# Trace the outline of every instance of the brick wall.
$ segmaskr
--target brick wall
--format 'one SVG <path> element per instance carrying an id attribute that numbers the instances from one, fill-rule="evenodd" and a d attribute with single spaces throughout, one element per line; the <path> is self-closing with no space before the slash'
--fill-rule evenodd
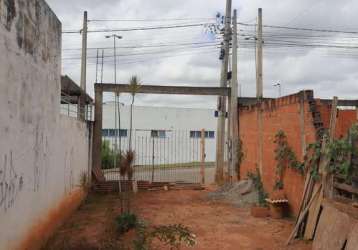
<path id="1" fill-rule="evenodd" d="M 312 91 L 303 91 L 296 94 L 264 102 L 262 106 L 263 110 L 263 167 L 262 178 L 265 189 L 269 194 L 272 193 L 275 184 L 276 176 L 275 144 L 274 141 L 276 133 L 280 130 L 284 131 L 287 137 L 289 144 L 300 161 L 303 161 L 303 148 L 307 145 L 316 141 L 317 129 L 314 125 L 313 120 L 312 105 L 317 105 L 317 110 L 321 113 L 321 117 L 324 127 L 327 128 L 329 123 L 330 107 L 314 100 Z M 243 144 L 244 159 L 240 171 L 241 178 L 246 178 L 248 172 L 253 172 L 258 166 L 258 129 L 257 124 L 258 106 L 240 107 L 240 134 Z M 297 215 L 299 208 L 305 178 L 296 171 L 291 169 L 287 169 L 284 174 L 283 182 L 285 192 L 289 201 L 289 207 L 292 214 Z M 356 119 L 355 111 L 349 110 L 339 110 L 336 131 L 337 136 L 344 135 L 348 129 Z M 300 121 L 302 116 L 305 122 Z M 300 136 L 303 131 L 304 137 Z"/>
<path id="2" fill-rule="evenodd" d="M 344 137 L 347 133 L 347 132 L 352 125 L 353 123 L 357 121 L 357 113 L 355 109 L 342 109 L 338 108 L 337 117 L 335 136 L 336 138 L 340 138 Z M 317 105 L 321 115 L 323 124 L 324 124 L 325 129 L 329 127 L 330 118 L 331 106 L 326 104 L 321 103 L 318 99 L 317 101 Z"/>

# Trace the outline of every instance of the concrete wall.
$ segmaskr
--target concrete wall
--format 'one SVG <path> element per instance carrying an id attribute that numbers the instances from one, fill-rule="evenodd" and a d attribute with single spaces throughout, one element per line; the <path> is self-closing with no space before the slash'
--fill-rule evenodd
<path id="1" fill-rule="evenodd" d="M 88 135 L 87 125 L 76 120 L 60 115 L 60 75 L 61 53 L 61 23 L 43 0 L 0 0 L 0 133 L 0 249 L 37 249 L 68 213 L 73 205 L 78 203 L 84 195 L 79 188 L 81 174 L 88 171 Z M 67 204 L 66 209 L 59 209 L 63 204 Z"/>
<path id="2" fill-rule="evenodd" d="M 281 129 L 285 132 L 289 144 L 297 156 L 298 160 L 303 161 L 303 142 L 306 146 L 316 141 L 316 130 L 313 123 L 313 118 L 308 99 L 304 99 L 303 108 L 304 126 L 301 128 L 301 116 L 300 93 L 269 101 L 264 102 L 263 115 L 263 165 L 262 178 L 265 190 L 270 194 L 273 192 L 276 178 L 276 168 L 275 151 L 276 145 L 274 142 L 276 133 Z M 241 178 L 246 178 L 248 172 L 254 172 L 258 164 L 258 144 L 257 109 L 256 105 L 240 110 L 240 136 L 243 142 L 244 159 L 240 170 Z M 295 170 L 287 169 L 284 174 L 284 190 L 287 196 L 292 214 L 297 215 L 303 190 L 304 181 L 304 177 Z M 339 110 L 337 119 L 336 134 L 337 138 L 346 135 L 348 130 L 356 120 L 355 111 L 349 110 Z M 330 107 L 322 104 L 317 100 L 316 102 L 317 108 L 321 115 L 325 129 L 329 127 Z M 304 131 L 304 142 L 301 138 L 301 131 Z"/>

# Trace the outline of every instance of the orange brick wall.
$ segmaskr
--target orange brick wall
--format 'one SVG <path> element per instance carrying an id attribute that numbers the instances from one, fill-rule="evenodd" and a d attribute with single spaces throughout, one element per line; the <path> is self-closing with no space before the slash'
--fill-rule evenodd
<path id="1" fill-rule="evenodd" d="M 337 115 L 337 119 L 335 135 L 336 138 L 341 138 L 345 136 L 350 128 L 357 120 L 357 114 L 356 110 L 347 110 L 338 109 Z M 320 103 L 319 106 L 319 110 L 321 114 L 322 119 L 325 128 L 329 128 L 330 116 L 331 110 L 331 106 Z"/>
<path id="2" fill-rule="evenodd" d="M 262 179 L 266 192 L 272 194 L 276 179 L 276 174 L 275 145 L 274 141 L 276 133 L 281 129 L 285 132 L 289 144 L 295 153 L 298 159 L 302 161 L 303 157 L 301 137 L 300 108 L 300 99 L 302 95 L 299 93 L 270 101 L 265 101 L 263 105 L 263 168 Z M 243 145 L 244 159 L 240 171 L 241 178 L 246 178 L 248 172 L 254 172 L 258 164 L 258 138 L 257 115 L 257 106 L 253 106 L 240 109 L 240 135 Z M 304 184 L 304 177 L 294 170 L 288 168 L 284 174 L 283 183 L 284 181 L 284 189 L 288 199 L 291 213 L 295 215 L 298 213 Z M 345 135 L 356 119 L 356 112 L 353 110 L 339 110 L 337 119 L 336 134 L 336 138 Z M 304 124 L 305 144 L 306 146 L 316 141 L 316 131 L 314 127 L 312 115 L 307 98 L 304 101 Z M 320 112 L 325 129 L 329 127 L 330 106 L 322 104 L 318 101 L 318 109 Z"/>
<path id="3" fill-rule="evenodd" d="M 300 101 L 301 93 L 292 95 L 269 101 L 265 101 L 263 105 L 263 169 L 262 178 L 265 190 L 270 194 L 273 190 L 275 184 L 276 176 L 275 144 L 274 141 L 276 133 L 280 130 L 284 131 L 287 137 L 289 144 L 300 161 L 303 161 L 300 118 Z M 254 172 L 258 164 L 258 138 L 257 115 L 257 106 L 250 106 L 252 107 L 240 109 L 240 114 L 239 118 L 240 126 L 240 136 L 243 143 L 244 160 L 243 160 L 240 171 L 241 178 L 246 178 L 248 172 Z M 296 171 L 291 169 L 287 169 L 283 179 L 285 192 L 289 201 L 290 212 L 294 215 L 298 214 L 304 183 L 304 177 Z M 304 134 L 306 146 L 316 141 L 316 131 L 313 124 L 313 119 L 308 100 L 304 99 Z M 336 136 L 345 135 L 347 131 L 356 120 L 356 112 L 352 110 L 339 110 L 337 119 Z M 322 120 L 325 128 L 328 128 L 331 107 L 318 103 L 318 109 L 321 113 Z"/>
<path id="4" fill-rule="evenodd" d="M 275 145 L 274 140 L 276 134 L 280 129 L 284 131 L 287 137 L 289 145 L 291 146 L 299 160 L 302 160 L 303 154 L 300 133 L 301 129 L 300 124 L 300 96 L 296 94 L 264 103 L 263 122 L 263 169 L 262 178 L 265 190 L 270 194 L 273 190 L 275 184 L 276 176 Z M 252 107 L 248 110 L 241 110 L 240 117 L 240 136 L 243 142 L 243 151 L 245 156 L 240 171 L 241 177 L 244 179 L 249 171 L 255 171 L 256 166 L 258 166 L 258 140 L 257 117 L 257 107 Z M 289 201 L 290 209 L 293 214 L 298 214 L 299 206 L 304 183 L 304 178 L 294 170 L 287 169 L 283 179 L 285 192 Z M 305 124 L 304 128 L 306 145 L 315 141 L 315 130 L 312 121 L 312 115 L 309 109 L 308 101 L 304 101 L 304 114 Z"/>
<path id="5" fill-rule="evenodd" d="M 340 138 L 345 136 L 352 125 L 353 124 L 357 121 L 357 114 L 356 110 L 338 110 L 338 113 L 336 129 L 335 134 L 336 138 Z"/>

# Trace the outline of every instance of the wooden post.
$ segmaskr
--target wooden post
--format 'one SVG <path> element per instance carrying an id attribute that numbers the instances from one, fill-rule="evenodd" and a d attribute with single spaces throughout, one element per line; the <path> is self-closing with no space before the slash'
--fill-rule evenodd
<path id="1" fill-rule="evenodd" d="M 201 184 L 204 185 L 205 183 L 205 160 L 206 156 L 205 149 L 205 131 L 203 128 L 201 131 L 201 139 L 200 143 L 201 147 L 201 166 L 200 170 L 201 178 Z"/>
<path id="2" fill-rule="evenodd" d="M 234 180 L 238 179 L 239 175 L 238 170 L 238 154 L 237 156 L 238 150 L 239 137 L 238 114 L 238 55 L 237 50 L 238 52 L 237 16 L 237 10 L 235 9 L 234 11 L 232 25 L 233 23 L 233 40 L 232 63 L 232 71 L 231 90 L 230 117 L 231 123 L 230 121 L 231 149 L 231 168 L 232 172 L 230 177 Z"/>
<path id="3" fill-rule="evenodd" d="M 256 70 L 256 93 L 258 102 L 257 103 L 257 112 L 258 144 L 258 166 L 261 176 L 263 173 L 263 118 L 262 110 L 263 88 L 263 68 L 262 47 L 263 43 L 262 28 L 262 10 L 260 7 L 258 10 L 258 22 L 256 50 L 256 59 L 257 63 Z"/>
<path id="4" fill-rule="evenodd" d="M 334 140 L 336 128 L 337 117 L 337 113 L 338 97 L 334 97 L 332 101 L 331 110 L 330 122 L 329 131 L 329 141 L 331 142 Z M 323 181 L 322 183 L 323 187 L 323 196 L 329 198 L 333 198 L 333 175 L 328 173 L 325 166 L 325 168 L 323 168 L 323 173 L 322 177 Z"/>
<path id="5" fill-rule="evenodd" d="M 338 97 L 334 97 L 332 101 L 331 112 L 330 120 L 330 124 L 329 131 L 330 141 L 333 141 L 335 136 L 336 125 L 337 117 L 337 113 Z"/>
<path id="6" fill-rule="evenodd" d="M 99 85 L 95 87 L 95 116 L 93 136 L 93 161 L 92 170 L 101 169 L 101 157 L 102 137 L 102 121 L 103 113 L 102 115 L 103 92 L 101 86 L 102 85 Z"/>

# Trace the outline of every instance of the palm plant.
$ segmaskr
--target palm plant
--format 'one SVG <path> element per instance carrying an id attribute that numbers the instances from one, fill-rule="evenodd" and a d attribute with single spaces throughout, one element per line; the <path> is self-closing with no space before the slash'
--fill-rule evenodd
<path id="1" fill-rule="evenodd" d="M 137 93 L 141 86 L 140 81 L 138 77 L 134 75 L 130 78 L 129 87 L 132 98 L 132 100 L 130 110 L 130 125 L 129 144 L 129 150 L 133 149 L 132 148 L 132 139 L 133 121 L 133 107 L 136 93 Z"/>

